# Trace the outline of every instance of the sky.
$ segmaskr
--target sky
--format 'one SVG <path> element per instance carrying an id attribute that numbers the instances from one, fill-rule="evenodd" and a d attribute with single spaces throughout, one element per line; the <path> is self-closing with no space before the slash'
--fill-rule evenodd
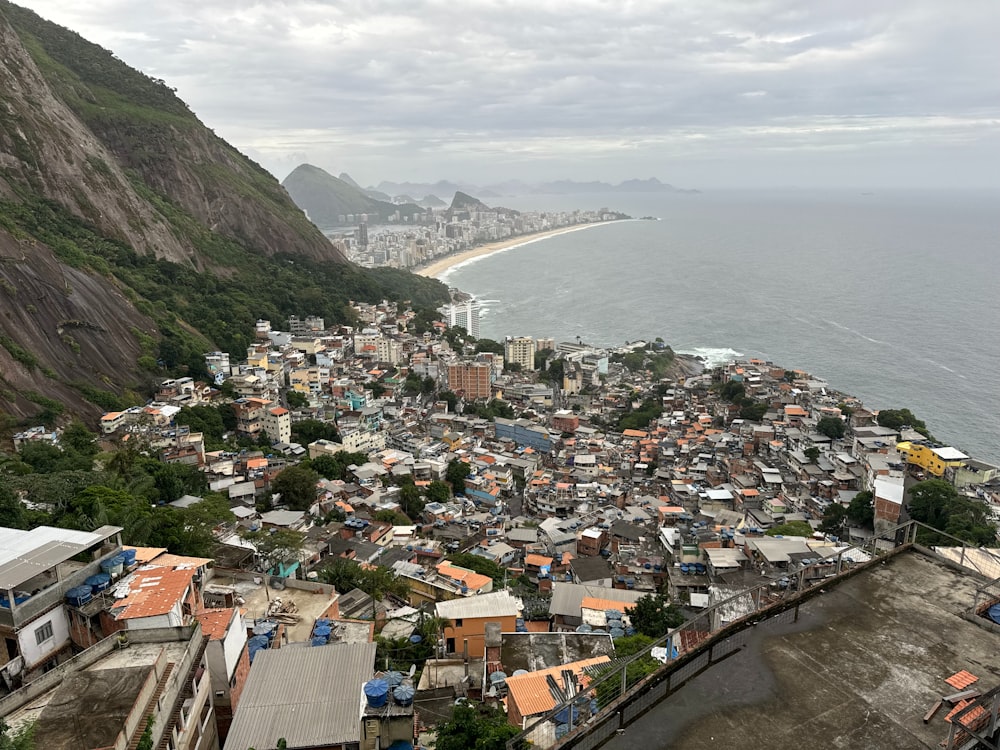
<path id="1" fill-rule="evenodd" d="M 995 0 L 672 0 L 465 0 L 268 0 L 261 2 L 209 0 L 20 0 L 21 4 L 115 52 L 120 59 L 175 88 L 204 123 L 281 178 L 303 161 L 337 174 L 345 170 L 359 182 L 456 180 L 482 185 L 508 180 L 618 180 L 653 177 L 688 188 L 854 187 L 1000 188 L 1000 3 Z"/>

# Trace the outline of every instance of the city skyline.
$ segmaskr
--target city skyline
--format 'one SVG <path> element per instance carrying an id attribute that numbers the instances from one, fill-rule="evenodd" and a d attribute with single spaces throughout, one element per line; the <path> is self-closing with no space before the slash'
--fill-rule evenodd
<path id="1" fill-rule="evenodd" d="M 132 4 L 111 0 L 82 5 L 61 0 L 24 0 L 29 8 L 115 52 L 122 60 L 173 87 L 207 125 L 282 179 L 297 163 L 310 162 L 335 174 L 345 170 L 365 186 L 384 180 L 496 182 L 504 180 L 620 180 L 653 176 L 682 187 L 999 187 L 992 165 L 1000 156 L 1000 85 L 993 74 L 1000 62 L 991 34 L 1000 19 L 1000 6 L 975 0 L 953 14 L 932 1 L 883 3 L 874 10 L 859 2 L 803 6 L 790 0 L 743 3 L 478 3 L 473 13 L 435 2 L 324 3 L 296 1 L 236 8 L 221 2 Z"/>

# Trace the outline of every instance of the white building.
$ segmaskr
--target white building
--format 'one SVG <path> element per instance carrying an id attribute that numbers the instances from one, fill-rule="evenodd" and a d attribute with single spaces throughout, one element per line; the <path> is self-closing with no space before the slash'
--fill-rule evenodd
<path id="1" fill-rule="evenodd" d="M 534 339 L 530 337 L 508 337 L 505 340 L 505 358 L 506 362 L 520 365 L 521 369 L 525 371 L 529 371 L 534 370 L 534 358 L 536 351 L 536 343 Z"/>
<path id="2" fill-rule="evenodd" d="M 474 338 L 479 338 L 479 326 L 480 306 L 477 301 L 471 299 L 465 302 L 447 305 L 439 309 L 442 315 L 442 321 L 452 327 L 461 325 Z"/>
<path id="3" fill-rule="evenodd" d="M 274 407 L 266 410 L 262 422 L 262 427 L 264 431 L 273 442 L 282 443 L 291 443 L 291 423 L 290 412 L 286 409 L 282 407 Z"/>

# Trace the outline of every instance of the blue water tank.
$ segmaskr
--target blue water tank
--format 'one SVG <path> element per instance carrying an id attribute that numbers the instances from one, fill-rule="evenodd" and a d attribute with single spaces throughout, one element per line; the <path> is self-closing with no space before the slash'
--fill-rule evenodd
<path id="1" fill-rule="evenodd" d="M 124 558 L 124 564 L 126 567 L 134 564 L 136 560 L 136 550 L 133 548 L 124 548 L 122 554 Z"/>
<path id="2" fill-rule="evenodd" d="M 401 706 L 408 706 L 412 705 L 415 695 L 415 691 L 413 687 L 409 685 L 398 685 L 393 692 L 393 698 L 396 703 Z"/>
<path id="3" fill-rule="evenodd" d="M 317 624 L 314 629 L 314 635 L 320 637 L 328 638 L 332 632 L 332 627 L 328 624 Z"/>
<path id="4" fill-rule="evenodd" d="M 328 644 L 328 636 L 314 636 L 311 640 L 311 645 L 315 647 L 318 646 L 323 646 Z"/>
<path id="5" fill-rule="evenodd" d="M 612 638 L 619 638 L 625 636 L 626 632 L 623 628 L 619 627 L 610 627 L 610 634 Z"/>
<path id="6" fill-rule="evenodd" d="M 367 700 L 368 706 L 372 708 L 379 708 L 385 706 L 388 696 L 389 688 L 387 682 L 381 679 L 373 679 L 365 684 L 363 690 Z"/>
<path id="7" fill-rule="evenodd" d="M 582 623 L 581 625 L 576 628 L 576 632 L 583 633 L 587 633 L 592 632 L 593 629 L 592 626 L 586 623 Z"/>
<path id="8" fill-rule="evenodd" d="M 390 688 L 395 688 L 402 684 L 403 676 L 399 671 L 389 671 L 383 675 L 383 678 L 387 683 Z"/>
<path id="9" fill-rule="evenodd" d="M 109 574 L 105 573 L 100 573 L 89 577 L 85 580 L 86 585 L 90 586 L 94 594 L 100 593 L 109 587 L 111 578 Z"/>
<path id="10" fill-rule="evenodd" d="M 413 644 L 417 644 L 421 643 L 423 639 L 421 635 L 415 634 L 410 636 L 409 641 Z"/>
<path id="11" fill-rule="evenodd" d="M 67 591 L 65 596 L 68 603 L 72 606 L 82 606 L 91 600 L 92 596 L 92 587 L 87 585 L 82 585 L 71 588 Z"/>

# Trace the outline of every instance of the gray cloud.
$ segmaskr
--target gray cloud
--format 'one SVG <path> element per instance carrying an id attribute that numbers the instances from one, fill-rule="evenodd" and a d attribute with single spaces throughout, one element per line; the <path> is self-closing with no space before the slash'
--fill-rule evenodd
<path id="1" fill-rule="evenodd" d="M 624 178 L 650 175 L 691 186 L 776 184 L 910 185 L 917 170 L 925 183 L 997 185 L 990 163 L 1000 158 L 1000 54 L 992 36 L 1000 25 L 1000 5 L 988 0 L 946 5 L 937 0 L 813 3 L 796 0 L 689 0 L 670 2 L 479 0 L 465 4 L 435 0 L 292 0 L 250 3 L 151 0 L 139 6 L 128 0 L 25 0 L 30 8 L 115 51 L 121 59 L 172 84 L 206 123 L 280 176 L 303 160 L 371 182 L 386 179 Z"/>

